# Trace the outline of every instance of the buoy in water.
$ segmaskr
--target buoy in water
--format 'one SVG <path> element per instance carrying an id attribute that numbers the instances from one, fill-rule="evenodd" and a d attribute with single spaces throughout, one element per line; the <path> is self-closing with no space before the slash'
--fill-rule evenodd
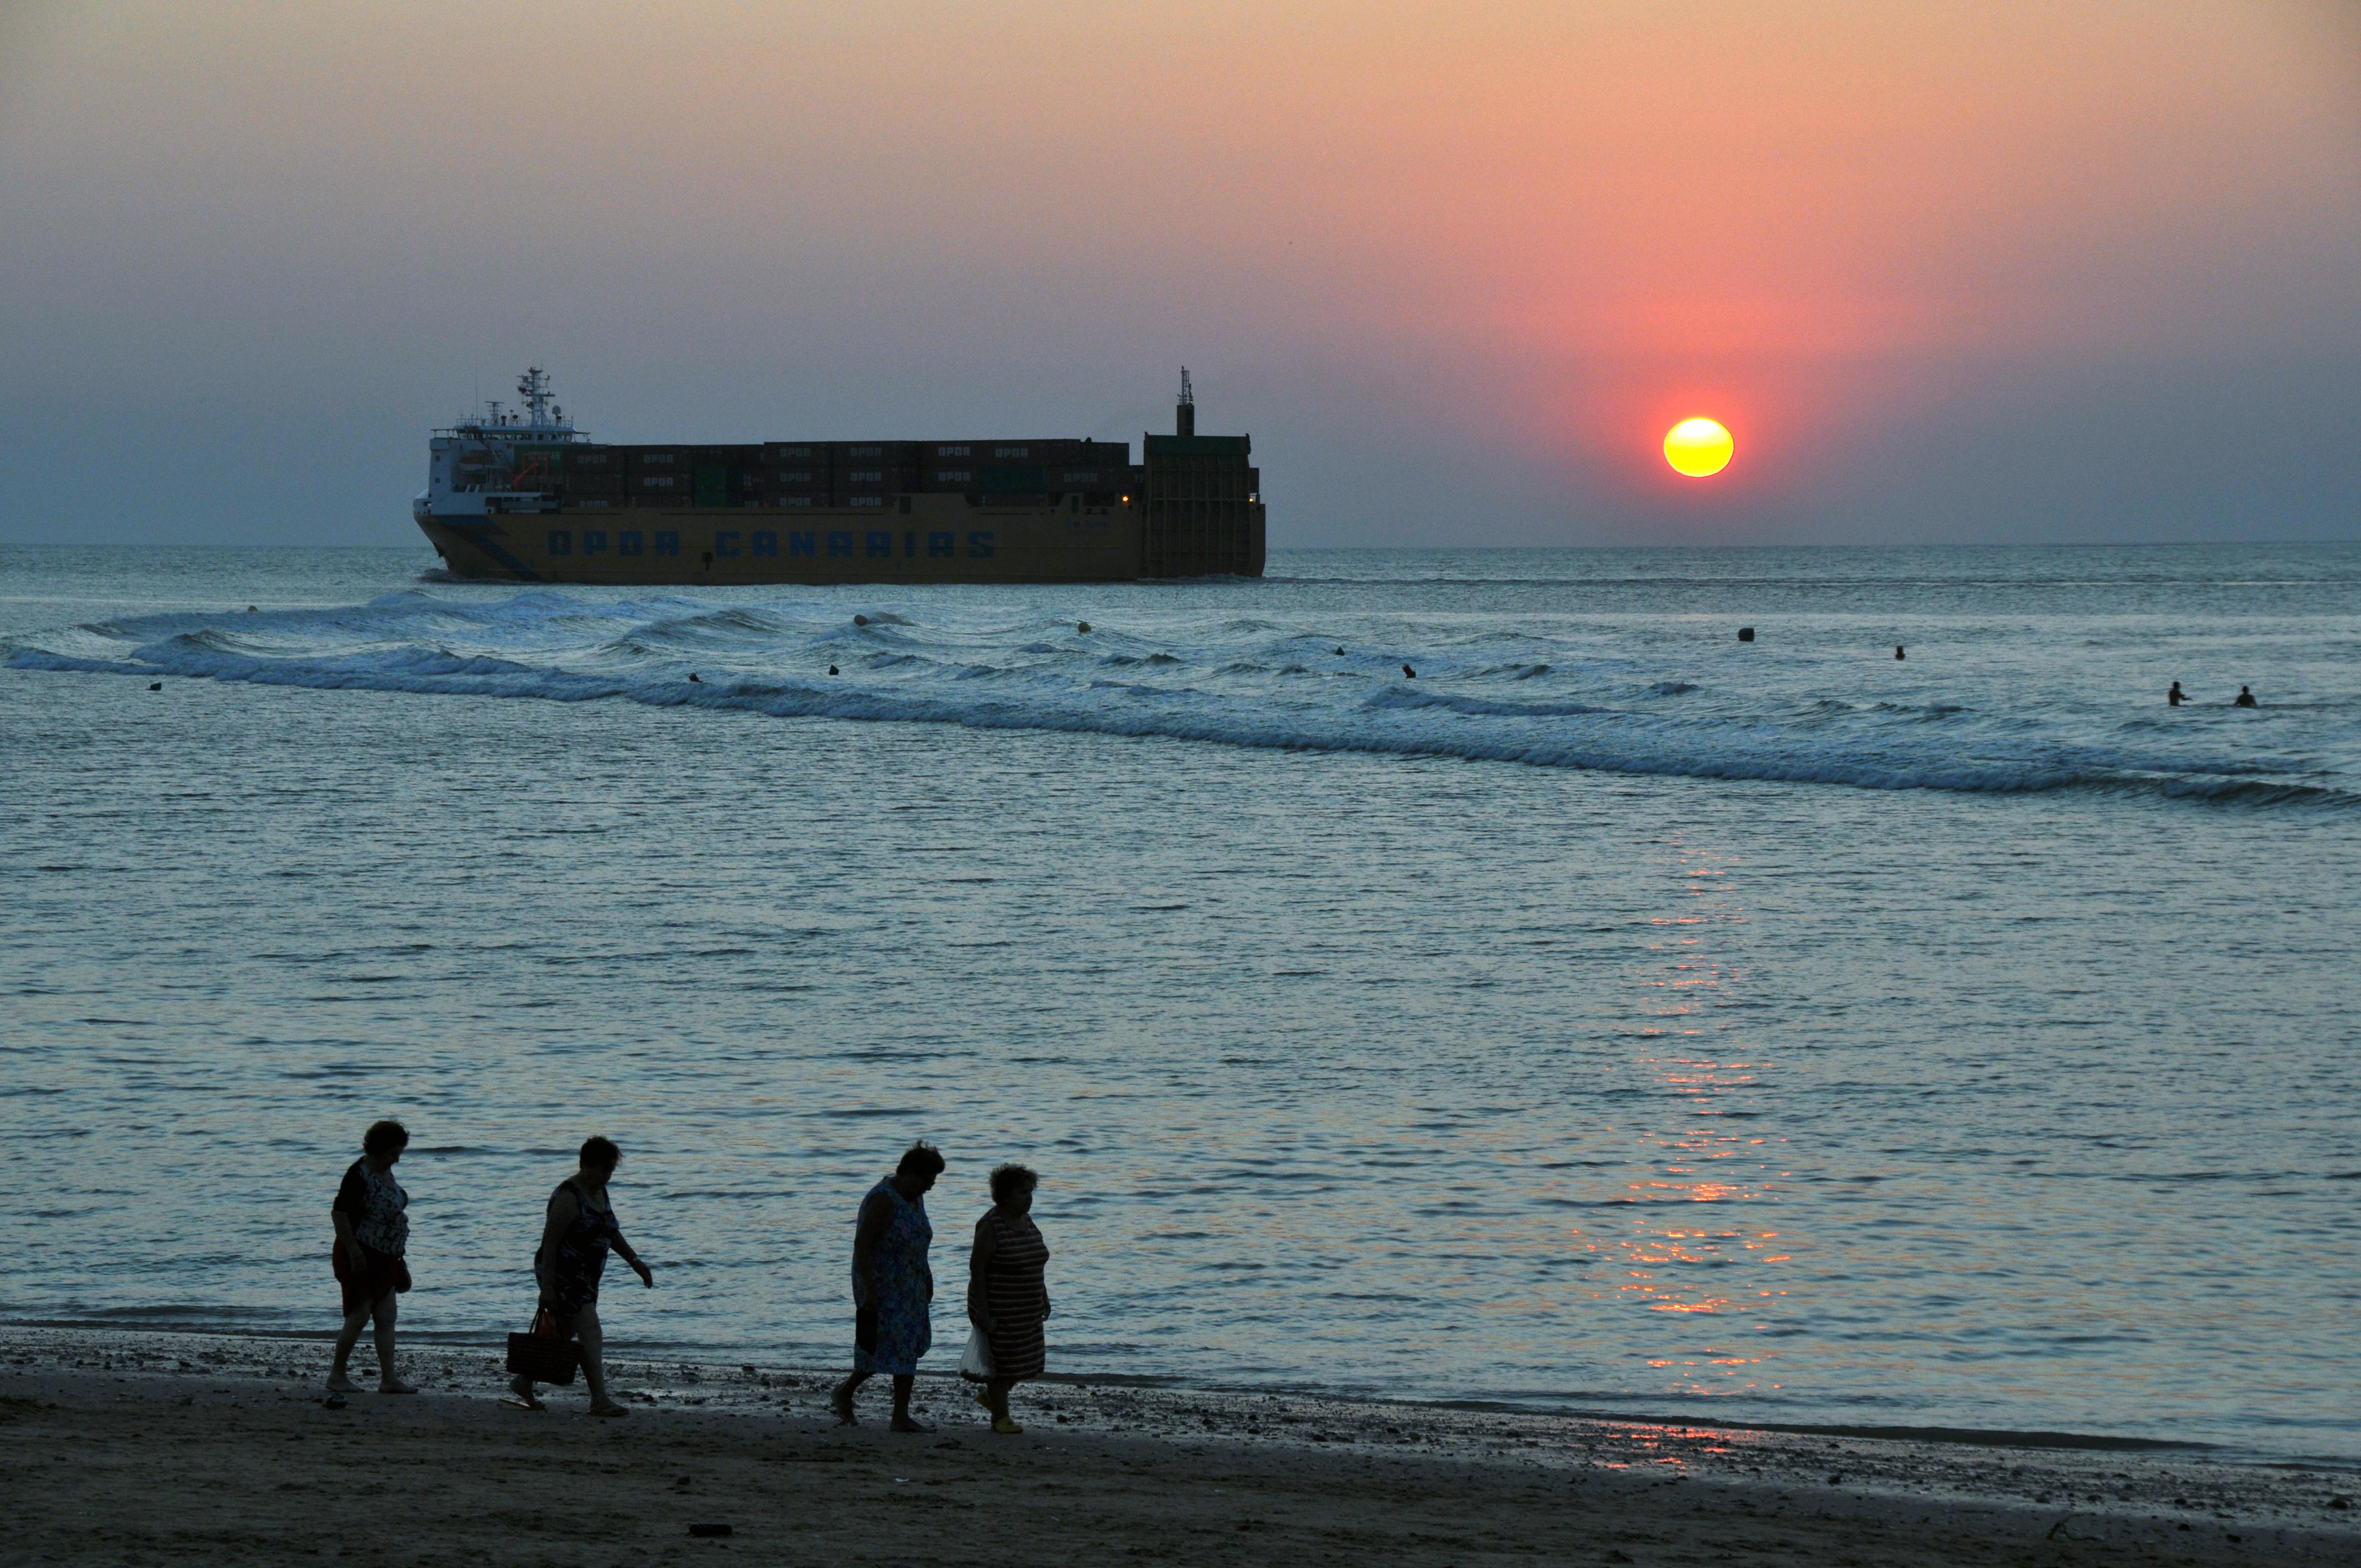
<path id="1" fill-rule="evenodd" d="M 839 674 L 839 668 L 832 664 L 829 666 L 828 674 L 834 676 Z"/>
<path id="2" fill-rule="evenodd" d="M 1081 634 L 1088 634 L 1092 630 L 1091 624 L 1086 620 L 1077 622 L 1077 631 Z"/>
<path id="3" fill-rule="evenodd" d="M 1405 663 L 1401 667 L 1406 678 L 1412 679 L 1417 678 L 1417 674 L 1413 667 Z"/>
<path id="4" fill-rule="evenodd" d="M 854 626 L 866 626 L 869 622 L 868 618 L 863 614 L 857 613 L 852 619 Z"/>
<path id="5" fill-rule="evenodd" d="M 697 674 L 693 672 L 688 674 L 688 680 L 692 683 L 701 684 L 700 676 Z"/>
<path id="6" fill-rule="evenodd" d="M 1337 646 L 1334 651 L 1335 655 L 1342 656 L 1345 654 L 1345 651 L 1343 646 Z"/>
<path id="7" fill-rule="evenodd" d="M 161 682 L 156 682 L 149 685 L 148 689 L 152 692 L 163 690 Z"/>
<path id="8" fill-rule="evenodd" d="M 1738 640 L 1742 642 L 1752 642 L 1755 639 L 1755 628 L 1750 627 L 1741 627 L 1738 632 Z"/>
<path id="9" fill-rule="evenodd" d="M 1904 645 L 1895 645 L 1894 657 L 1898 662 L 1905 658 Z"/>

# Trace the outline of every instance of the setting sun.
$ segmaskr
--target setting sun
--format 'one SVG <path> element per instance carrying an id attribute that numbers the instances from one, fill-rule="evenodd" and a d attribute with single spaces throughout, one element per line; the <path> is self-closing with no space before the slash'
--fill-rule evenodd
<path id="1" fill-rule="evenodd" d="M 1667 463 L 1676 471 L 1686 477 L 1702 477 L 1718 473 L 1730 462 L 1734 444 L 1729 430 L 1714 420 L 1699 417 L 1684 420 L 1673 427 L 1664 438 L 1664 451 Z"/>

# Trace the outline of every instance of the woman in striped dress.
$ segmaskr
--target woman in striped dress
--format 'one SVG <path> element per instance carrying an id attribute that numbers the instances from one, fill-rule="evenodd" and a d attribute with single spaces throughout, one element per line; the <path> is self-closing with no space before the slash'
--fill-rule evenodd
<path id="1" fill-rule="evenodd" d="M 1005 1165 L 993 1171 L 990 1181 L 994 1205 L 977 1223 L 972 1255 L 968 1306 L 971 1321 L 990 1343 L 994 1367 L 977 1398 L 992 1412 L 994 1431 L 1012 1435 L 1024 1430 L 1010 1416 L 1006 1398 L 1014 1383 L 1041 1376 L 1045 1356 L 1043 1321 L 1052 1311 L 1043 1276 L 1049 1252 L 1029 1213 L 1038 1179 L 1034 1171 L 1019 1165 Z"/>

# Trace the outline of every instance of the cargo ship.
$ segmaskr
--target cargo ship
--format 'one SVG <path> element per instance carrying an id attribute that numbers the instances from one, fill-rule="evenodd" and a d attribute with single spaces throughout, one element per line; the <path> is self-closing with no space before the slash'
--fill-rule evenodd
<path id="1" fill-rule="evenodd" d="M 1146 434 L 1137 465 L 1128 443 L 1055 438 L 783 442 L 719 445 L 622 445 L 594 442 L 554 400 L 545 370 L 533 366 L 517 382 L 518 404 L 488 401 L 482 412 L 431 433 L 428 488 L 413 499 L 413 518 L 451 573 L 462 578 L 578 584 L 654 585 L 1081 583 L 1263 574 L 1266 515 L 1249 437 L 1197 434 L 1193 392 L 1185 368 L 1171 435 Z"/>

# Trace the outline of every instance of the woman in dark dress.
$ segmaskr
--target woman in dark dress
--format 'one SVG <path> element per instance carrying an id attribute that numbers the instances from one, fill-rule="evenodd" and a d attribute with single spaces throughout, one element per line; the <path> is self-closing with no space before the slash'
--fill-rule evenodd
<path id="1" fill-rule="evenodd" d="M 1017 1434 L 1024 1429 L 1010 1417 L 1007 1394 L 1015 1383 L 1041 1376 L 1045 1361 L 1044 1321 L 1052 1311 L 1044 1278 L 1049 1249 L 1029 1214 L 1038 1177 L 1022 1165 L 1005 1165 L 995 1169 L 989 1179 L 994 1205 L 976 1223 L 967 1305 L 971 1321 L 989 1341 L 993 1361 L 992 1375 L 976 1395 L 992 1415 L 994 1432 Z"/>
<path id="2" fill-rule="evenodd" d="M 398 1395 L 417 1392 L 393 1371 L 398 1297 L 411 1283 L 405 1262 L 407 1194 L 391 1174 L 410 1138 L 398 1122 L 379 1121 L 364 1135 L 363 1157 L 347 1168 L 331 1211 L 335 1237 L 331 1266 L 341 1288 L 344 1322 L 336 1340 L 326 1388 L 337 1395 L 357 1391 L 347 1373 L 348 1360 L 363 1328 L 375 1319 L 375 1347 L 380 1373 L 379 1393 Z"/>
<path id="3" fill-rule="evenodd" d="M 533 1261 L 543 1308 L 580 1343 L 582 1370 L 595 1417 L 621 1417 L 629 1411 L 609 1396 L 603 1371 L 603 1335 L 597 1310 L 599 1283 L 608 1252 L 618 1253 L 652 1289 L 653 1272 L 621 1234 L 607 1190 L 620 1158 L 618 1146 L 603 1136 L 593 1136 L 580 1146 L 578 1170 L 555 1189 L 548 1202 L 544 1236 Z M 519 1402 L 531 1409 L 544 1409 L 530 1380 L 520 1375 L 510 1385 Z"/>

